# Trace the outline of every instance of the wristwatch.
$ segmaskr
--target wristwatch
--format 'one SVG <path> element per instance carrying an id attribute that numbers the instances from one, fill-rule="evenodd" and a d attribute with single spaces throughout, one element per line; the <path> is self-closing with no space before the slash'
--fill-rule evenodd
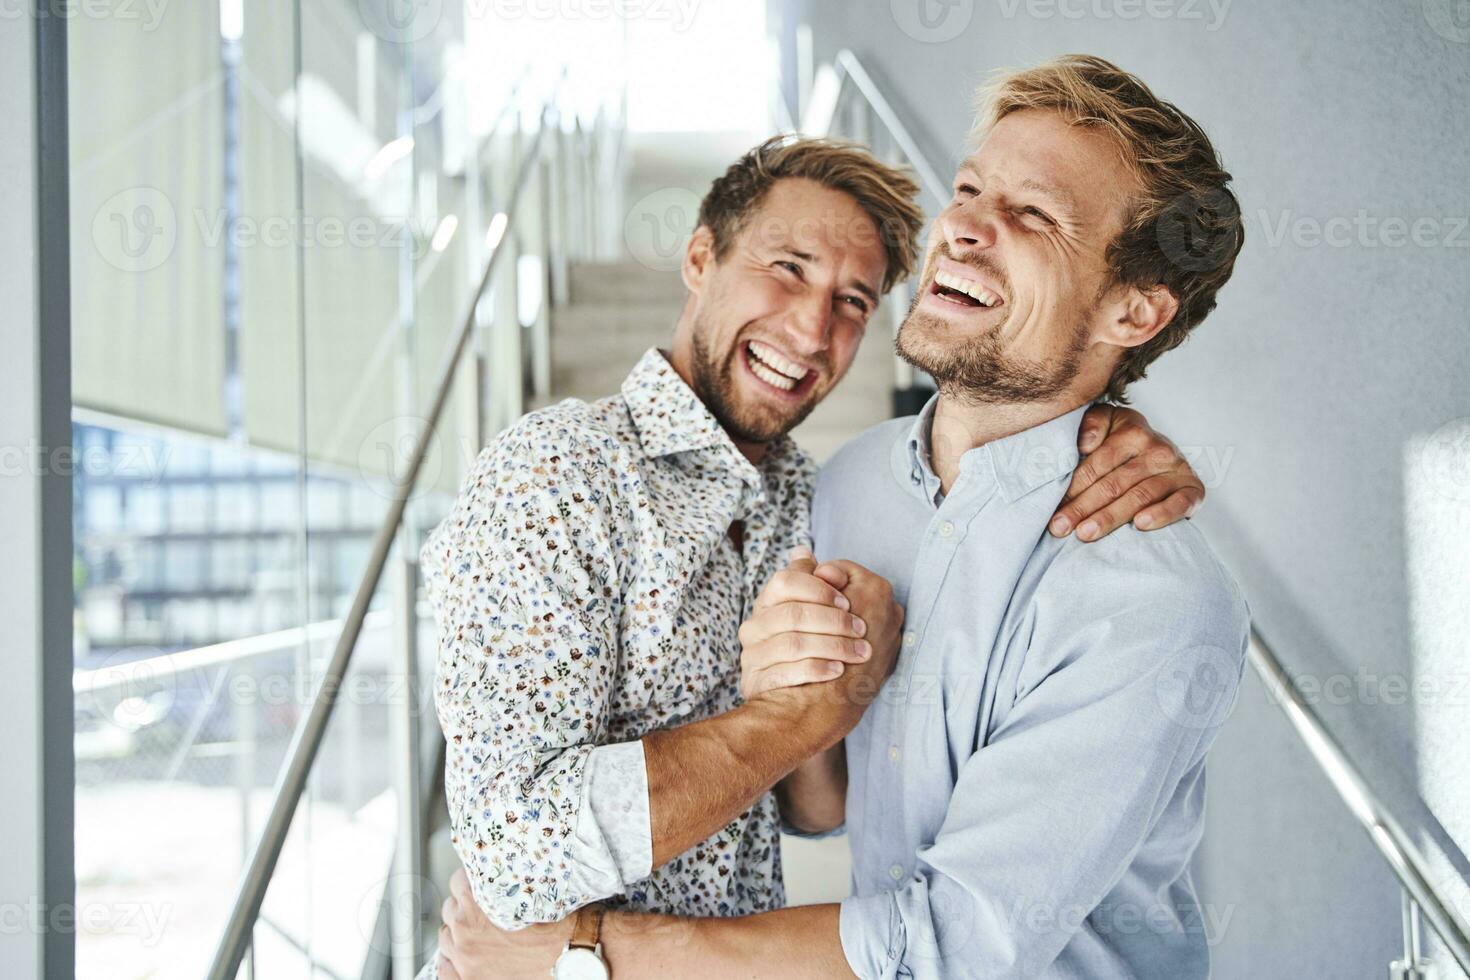
<path id="1" fill-rule="evenodd" d="M 554 980 L 610 980 L 610 972 L 602 955 L 600 933 L 604 910 L 601 904 L 583 907 L 576 914 L 572 936 L 550 972 Z"/>

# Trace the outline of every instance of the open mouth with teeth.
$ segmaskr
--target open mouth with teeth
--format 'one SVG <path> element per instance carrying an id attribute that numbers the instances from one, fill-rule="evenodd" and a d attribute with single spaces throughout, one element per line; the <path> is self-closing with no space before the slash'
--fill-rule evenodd
<path id="1" fill-rule="evenodd" d="M 766 385 L 783 393 L 794 394 L 800 390 L 804 391 L 815 378 L 816 372 L 806 368 L 788 358 L 769 344 L 752 340 L 744 345 L 744 359 L 750 372 Z"/>
<path id="2" fill-rule="evenodd" d="M 974 308 L 996 308 L 1002 306 L 1004 302 L 1001 296 L 983 285 L 979 281 L 940 270 L 936 270 L 930 291 L 940 300 L 960 306 Z"/>

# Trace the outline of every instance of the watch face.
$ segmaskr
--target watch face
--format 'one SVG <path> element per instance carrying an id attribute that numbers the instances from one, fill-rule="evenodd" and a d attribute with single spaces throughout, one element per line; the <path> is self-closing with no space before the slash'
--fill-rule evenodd
<path id="1" fill-rule="evenodd" d="M 553 980 L 609 980 L 609 973 L 603 960 L 592 950 L 585 947 L 569 947 L 559 957 L 552 972 Z"/>

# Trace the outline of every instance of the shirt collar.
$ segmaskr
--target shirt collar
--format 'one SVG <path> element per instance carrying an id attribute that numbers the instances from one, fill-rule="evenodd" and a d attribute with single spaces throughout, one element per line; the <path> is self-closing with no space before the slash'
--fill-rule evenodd
<path id="1" fill-rule="evenodd" d="M 644 451 L 651 458 L 712 448 L 725 457 L 744 480 L 758 487 L 762 484 L 762 473 L 740 452 L 721 425 L 698 396 L 675 371 L 662 351 L 655 346 L 646 352 L 623 382 L 621 391 Z M 764 461 L 766 468 L 799 452 L 792 440 L 784 436 L 771 443 Z"/>
<path id="2" fill-rule="evenodd" d="M 1083 405 L 1067 413 L 1032 427 L 967 451 L 960 459 L 961 477 L 992 479 L 1007 502 L 1012 502 L 1074 470 L 1080 459 L 1076 444 L 1082 418 L 1088 406 Z M 900 484 L 930 503 L 937 501 L 941 481 L 932 469 L 930 439 L 933 419 L 939 396 L 936 392 L 926 404 L 907 431 L 895 444 L 891 457 L 893 473 Z"/>

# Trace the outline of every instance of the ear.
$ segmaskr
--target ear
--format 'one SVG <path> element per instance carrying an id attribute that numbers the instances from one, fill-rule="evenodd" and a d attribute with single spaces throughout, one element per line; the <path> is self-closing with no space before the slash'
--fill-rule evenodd
<path id="1" fill-rule="evenodd" d="M 1159 284 L 1149 288 L 1127 287 L 1115 307 L 1116 315 L 1105 323 L 1098 339 L 1118 347 L 1129 348 L 1140 346 L 1153 338 L 1172 321 L 1179 308 L 1179 300 L 1166 286 Z"/>
<path id="2" fill-rule="evenodd" d="M 694 231 L 688 240 L 681 268 L 681 274 L 684 284 L 691 294 L 698 295 L 712 273 L 715 260 L 714 237 L 710 227 L 701 224 Z"/>

